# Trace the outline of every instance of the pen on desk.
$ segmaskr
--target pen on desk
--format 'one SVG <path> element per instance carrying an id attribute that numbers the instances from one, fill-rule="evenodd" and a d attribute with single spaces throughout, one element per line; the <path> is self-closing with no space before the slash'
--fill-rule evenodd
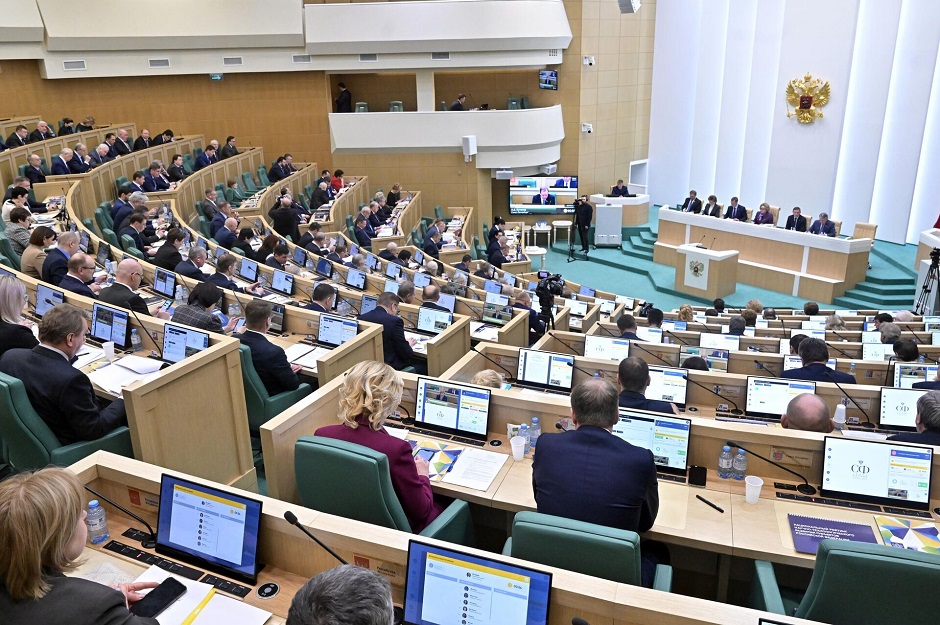
<path id="1" fill-rule="evenodd" d="M 700 495 L 696 495 L 696 498 L 713 508 L 719 512 L 724 513 L 723 509 Z"/>

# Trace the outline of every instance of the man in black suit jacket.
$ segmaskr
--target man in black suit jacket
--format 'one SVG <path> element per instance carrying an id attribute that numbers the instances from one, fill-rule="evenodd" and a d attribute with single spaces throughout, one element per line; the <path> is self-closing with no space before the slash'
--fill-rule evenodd
<path id="1" fill-rule="evenodd" d="M 325 282 L 319 282 L 311 294 L 311 301 L 304 308 L 315 312 L 326 313 L 332 311 L 337 293 L 332 284 Z"/>
<path id="2" fill-rule="evenodd" d="M 273 396 L 283 392 L 297 389 L 300 383 L 297 373 L 301 369 L 300 365 L 291 365 L 288 361 L 284 350 L 267 340 L 265 333 L 269 330 L 273 316 L 273 307 L 271 303 L 260 299 L 254 299 L 245 307 L 245 332 L 240 335 L 241 342 L 250 348 L 252 362 L 256 372 L 264 385 L 269 395 Z"/>
<path id="3" fill-rule="evenodd" d="M 538 512 L 629 531 L 645 532 L 654 525 L 659 505 L 657 475 L 652 452 L 635 446 L 612 434 L 611 430 L 618 421 L 617 391 L 611 383 L 601 378 L 591 378 L 575 387 L 570 396 L 572 415 L 576 430 L 538 438 L 538 450 L 533 463 L 533 488 Z M 643 557 L 643 585 L 651 586 L 656 562 Z"/>
<path id="4" fill-rule="evenodd" d="M 131 153 L 133 150 L 132 144 L 129 139 L 129 134 L 127 130 L 122 128 L 118 132 L 113 146 L 119 156 L 124 156 Z"/>
<path id="5" fill-rule="evenodd" d="M 216 273 L 208 276 L 207 281 L 211 282 L 221 288 L 231 290 L 238 293 L 249 293 L 260 297 L 264 294 L 259 282 L 255 282 L 245 288 L 240 287 L 233 279 L 236 266 L 239 261 L 235 255 L 226 253 L 219 257 L 216 262 Z"/>
<path id="6" fill-rule="evenodd" d="M 781 378 L 822 382 L 836 382 L 842 384 L 856 384 L 856 378 L 852 375 L 829 368 L 827 364 L 829 359 L 829 352 L 825 341 L 817 338 L 808 337 L 799 343 L 798 352 L 802 362 L 802 367 L 781 372 L 779 376 Z"/>
<path id="7" fill-rule="evenodd" d="M 508 254 L 510 249 L 508 244 L 503 244 L 500 248 L 496 250 L 489 256 L 488 261 L 491 265 L 501 269 L 504 263 L 508 263 L 509 261 L 506 255 Z"/>
<path id="8" fill-rule="evenodd" d="M 193 245 L 190 249 L 187 259 L 179 263 L 174 269 L 175 273 L 200 281 L 206 281 L 206 275 L 201 269 L 205 264 L 207 260 L 207 252 L 205 248 L 199 246 Z"/>
<path id="9" fill-rule="evenodd" d="M 30 133 L 28 141 L 30 143 L 35 143 L 56 137 L 54 133 L 45 121 L 38 121 L 37 128 Z"/>
<path id="10" fill-rule="evenodd" d="M 23 125 L 18 125 L 15 129 L 9 136 L 6 141 L 7 148 L 11 149 L 24 146 L 28 144 L 28 129 Z"/>
<path id="11" fill-rule="evenodd" d="M 348 113 L 352 112 L 352 98 L 351 93 L 347 90 L 346 86 L 342 81 L 337 85 L 340 90 L 338 96 L 335 100 L 336 108 L 336 113 Z"/>
<path id="12" fill-rule="evenodd" d="M 35 154 L 31 154 L 28 158 L 28 164 L 25 170 L 25 175 L 30 181 L 31 185 L 34 185 L 46 182 L 46 176 L 41 166 L 41 159 L 39 155 Z"/>
<path id="13" fill-rule="evenodd" d="M 68 162 L 70 172 L 73 173 L 80 174 L 87 173 L 91 168 L 90 160 L 88 157 L 87 145 L 80 143 L 75 145 L 75 149 L 73 154 L 73 158 Z"/>
<path id="14" fill-rule="evenodd" d="M 68 259 L 74 254 L 79 252 L 80 236 L 74 232 L 66 232 L 59 235 L 57 239 L 57 247 L 49 251 L 43 263 L 42 272 L 42 280 L 47 283 L 58 286 L 63 278 L 68 272 Z"/>
<path id="15" fill-rule="evenodd" d="M 588 196 L 585 195 L 574 202 L 575 215 L 574 224 L 577 229 L 581 243 L 581 251 L 586 253 L 589 251 L 588 234 L 593 215 L 593 208 L 588 200 Z"/>
<path id="16" fill-rule="evenodd" d="M 310 207 L 315 211 L 323 205 L 328 204 L 332 199 L 329 193 L 329 183 L 321 181 L 311 195 Z"/>
<path id="17" fill-rule="evenodd" d="M 110 155 L 108 144 L 102 143 L 95 148 L 90 154 L 90 158 L 89 165 L 92 167 L 96 167 L 106 163 L 114 159 Z"/>
<path id="18" fill-rule="evenodd" d="M 617 321 L 618 330 L 621 332 L 620 338 L 637 341 L 642 341 L 636 333 L 637 325 L 635 318 L 632 314 L 623 314 Z"/>
<path id="19" fill-rule="evenodd" d="M 151 262 L 155 265 L 171 272 L 175 271 L 177 265 L 181 263 L 183 259 L 179 251 L 182 247 L 185 237 L 184 233 L 176 229 L 173 229 L 168 232 L 164 244 L 157 251 Z"/>
<path id="20" fill-rule="evenodd" d="M 619 365 L 618 372 L 618 381 L 622 389 L 618 399 L 619 407 L 629 408 L 666 414 L 677 414 L 678 410 L 673 404 L 660 400 L 645 398 L 645 392 L 651 381 L 647 363 L 639 358 L 631 357 L 622 360 Z"/>
<path id="21" fill-rule="evenodd" d="M 277 182 L 286 178 L 290 175 L 285 166 L 286 162 L 284 156 L 279 156 L 271 167 L 268 172 L 268 178 L 271 183 Z"/>
<path id="22" fill-rule="evenodd" d="M 148 309 L 146 301 L 135 291 L 140 288 L 143 269 L 137 260 L 129 258 L 119 263 L 115 272 L 115 280 L 112 285 L 101 290 L 99 297 L 100 301 L 133 311 L 139 315 L 150 315 L 169 321 L 170 315 L 160 309 L 160 303 L 156 304 L 153 309 Z"/>
<path id="23" fill-rule="evenodd" d="M 94 280 L 94 273 L 96 269 L 94 258 L 86 254 L 76 252 L 68 261 L 68 272 L 59 283 L 59 288 L 95 299 L 101 288 Z"/>
<path id="24" fill-rule="evenodd" d="M 610 197 L 629 197 L 630 195 L 628 187 L 624 183 L 623 179 L 618 179 L 616 185 L 612 188 L 610 193 Z"/>
<path id="25" fill-rule="evenodd" d="M 15 349 L 7 351 L 0 360 L 0 371 L 22 380 L 31 405 L 63 445 L 85 440 L 95 440 L 126 423 L 124 401 L 119 399 L 102 409 L 97 400 L 91 382 L 85 374 L 71 365 L 71 361 L 84 345 L 88 324 L 82 311 L 71 304 L 61 304 L 46 312 L 40 324 L 40 344 L 32 349 Z"/>
<path id="26" fill-rule="evenodd" d="M 528 291 L 523 291 L 517 296 L 513 307 L 520 309 L 527 310 L 529 317 L 529 344 L 530 346 L 540 339 L 545 334 L 545 323 L 540 319 L 538 314 L 531 307 L 531 296 Z"/>
<path id="27" fill-rule="evenodd" d="M 747 209 L 742 205 L 738 204 L 738 197 L 732 197 L 729 205 L 726 210 L 723 219 L 731 219 L 743 222 L 747 221 Z"/>
<path id="28" fill-rule="evenodd" d="M 685 200 L 681 208 L 682 212 L 691 212 L 697 214 L 701 212 L 702 206 L 701 200 L 697 198 L 697 192 L 694 190 L 690 190 L 689 195 Z"/>
<path id="29" fill-rule="evenodd" d="M 801 232 L 806 232 L 807 228 L 807 221 L 805 217 L 801 215 L 801 209 L 798 207 L 794 207 L 792 213 L 788 218 L 785 226 L 787 230 L 793 230 Z"/>
<path id="30" fill-rule="evenodd" d="M 422 291 L 422 307 L 445 312 L 451 312 L 447 308 L 437 303 L 440 296 L 440 289 L 437 285 L 431 284 L 424 287 Z"/>
<path id="31" fill-rule="evenodd" d="M 397 263 L 398 247 L 396 243 L 392 242 L 387 244 L 386 248 L 378 253 L 378 257 L 384 260 L 389 262 L 393 262 Z"/>
<path id="32" fill-rule="evenodd" d="M 469 264 L 472 262 L 472 258 L 469 254 L 465 254 L 460 262 L 455 264 L 454 267 L 455 269 L 463 271 L 469 274 L 471 272 Z"/>
<path id="33" fill-rule="evenodd" d="M 226 144 L 221 148 L 219 156 L 221 160 L 223 160 L 239 154 L 239 152 L 236 146 L 236 140 L 234 136 L 228 136 L 226 140 Z"/>
<path id="34" fill-rule="evenodd" d="M 138 151 L 148 149 L 152 144 L 150 137 L 149 129 L 142 129 L 139 137 L 134 141 L 133 148 L 134 151 Z"/>
<path id="35" fill-rule="evenodd" d="M 118 233 L 118 237 L 129 236 L 134 242 L 135 246 L 146 259 L 150 254 L 150 248 L 145 244 L 141 234 L 146 225 L 146 218 L 144 214 L 138 213 L 132 213 L 129 218 L 129 225 L 121 229 Z"/>
<path id="36" fill-rule="evenodd" d="M 61 151 L 59 155 L 53 159 L 51 169 L 52 175 L 68 175 L 71 171 L 70 166 L 70 162 L 73 157 L 73 150 L 66 148 Z"/>
<path id="37" fill-rule="evenodd" d="M 384 292 L 378 298 L 376 309 L 359 316 L 360 320 L 381 325 L 383 329 L 383 341 L 384 361 L 398 371 L 412 365 L 419 373 L 427 373 L 426 363 L 419 361 L 413 361 L 414 355 L 413 346 L 416 341 L 405 337 L 403 320 L 398 316 L 400 299 L 396 293 Z"/>
<path id="38" fill-rule="evenodd" d="M 371 238 L 366 229 L 367 223 L 367 219 L 363 214 L 357 215 L 354 227 L 354 235 L 359 246 L 363 248 L 371 248 Z"/>
<path id="39" fill-rule="evenodd" d="M 424 254 L 435 259 L 439 259 L 440 250 L 437 244 L 441 237 L 440 233 L 436 233 L 432 236 L 424 238 L 423 250 Z"/>
<path id="40" fill-rule="evenodd" d="M 555 205 L 556 201 L 554 196 L 550 194 L 547 187 L 544 187 L 539 190 L 539 193 L 532 197 L 531 205 Z"/>
<path id="41" fill-rule="evenodd" d="M 229 217 L 224 222 L 222 227 L 218 230 L 216 232 L 214 237 L 219 245 L 226 249 L 231 250 L 233 245 L 237 239 L 237 235 L 236 231 L 238 227 L 238 221 L 233 217 Z"/>

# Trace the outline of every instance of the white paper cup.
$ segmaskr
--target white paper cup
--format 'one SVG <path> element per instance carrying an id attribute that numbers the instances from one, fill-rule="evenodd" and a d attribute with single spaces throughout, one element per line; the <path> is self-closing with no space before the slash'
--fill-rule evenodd
<path id="1" fill-rule="evenodd" d="M 109 362 L 114 360 L 115 354 L 115 343 L 112 341 L 102 342 L 102 348 L 104 352 L 105 357 Z"/>
<path id="2" fill-rule="evenodd" d="M 761 478 L 754 476 L 746 476 L 745 480 L 746 488 L 746 503 L 751 504 L 757 504 L 759 499 L 761 490 L 763 485 L 763 481 Z"/>
<path id="3" fill-rule="evenodd" d="M 510 443 L 514 460 L 521 461 L 524 459 L 525 445 L 525 438 L 521 436 L 515 436 L 510 439 Z"/>

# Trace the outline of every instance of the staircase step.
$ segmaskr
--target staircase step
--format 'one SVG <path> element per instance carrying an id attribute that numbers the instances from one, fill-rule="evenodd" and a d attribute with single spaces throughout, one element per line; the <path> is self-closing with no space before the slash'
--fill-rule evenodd
<path id="1" fill-rule="evenodd" d="M 914 289 L 916 277 L 883 277 L 868 275 L 866 277 L 865 282 L 885 285 L 910 285 Z"/>
<path id="2" fill-rule="evenodd" d="M 883 309 L 899 307 L 910 308 L 914 299 L 913 295 L 909 297 L 893 297 L 889 298 L 873 297 L 869 294 L 849 291 L 848 290 L 845 295 L 836 299 L 835 304 L 850 309 Z"/>
<path id="3" fill-rule="evenodd" d="M 875 294 L 876 296 L 885 297 L 913 296 L 915 292 L 915 288 L 912 284 L 900 285 L 886 285 L 874 284 L 866 280 L 857 284 L 852 290 Z"/>

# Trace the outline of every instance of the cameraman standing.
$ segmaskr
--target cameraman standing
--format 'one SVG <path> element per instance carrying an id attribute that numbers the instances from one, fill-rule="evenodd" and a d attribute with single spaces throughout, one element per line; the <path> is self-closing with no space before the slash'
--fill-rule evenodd
<path id="1" fill-rule="evenodd" d="M 591 224 L 593 213 L 593 208 L 589 201 L 587 194 L 574 201 L 575 218 L 574 223 L 578 231 L 582 247 L 580 252 L 588 253 L 588 231 Z"/>

